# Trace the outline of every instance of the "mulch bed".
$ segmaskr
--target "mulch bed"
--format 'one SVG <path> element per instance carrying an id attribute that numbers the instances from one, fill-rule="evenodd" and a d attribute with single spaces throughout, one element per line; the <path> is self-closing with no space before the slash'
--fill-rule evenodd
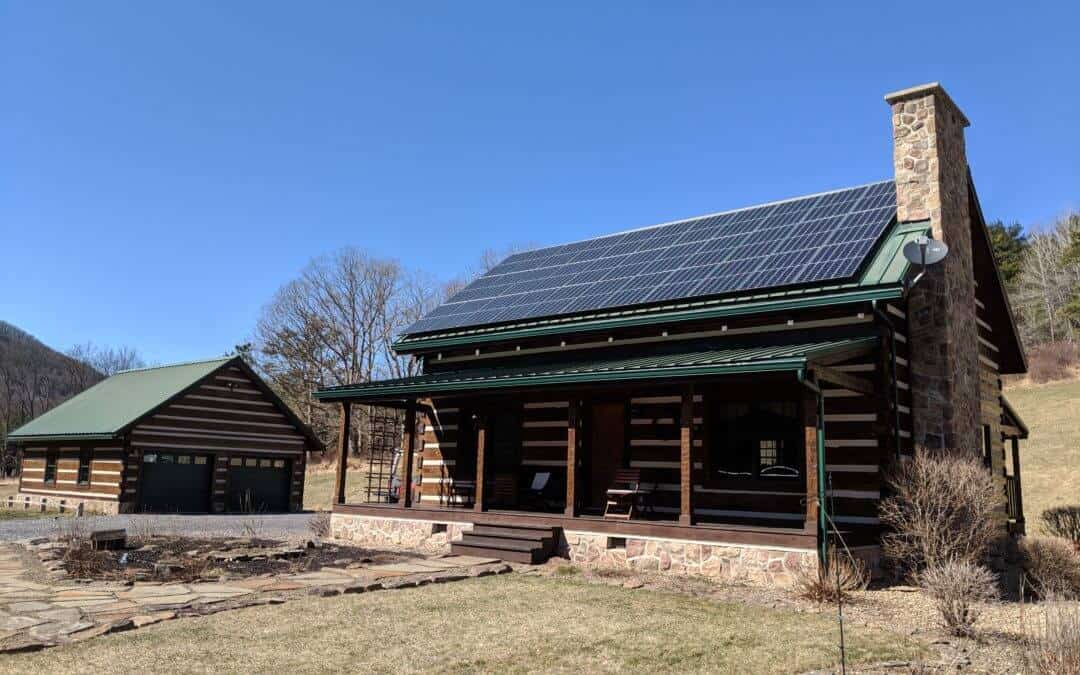
<path id="1" fill-rule="evenodd" d="M 267 574 L 315 571 L 327 566 L 346 567 L 356 564 L 380 564 L 404 561 L 420 555 L 406 552 L 391 552 L 344 545 L 310 542 L 289 542 L 258 538 L 209 539 L 178 536 L 153 536 L 142 542 L 131 543 L 127 548 L 112 550 L 67 549 L 63 555 L 64 567 L 70 578 L 109 581 L 156 580 L 178 582 L 205 579 L 221 580 L 238 579 Z"/>

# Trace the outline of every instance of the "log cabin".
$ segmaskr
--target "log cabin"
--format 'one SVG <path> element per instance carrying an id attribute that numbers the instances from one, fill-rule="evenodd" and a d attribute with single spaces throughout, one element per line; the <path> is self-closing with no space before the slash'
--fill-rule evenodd
<path id="1" fill-rule="evenodd" d="M 22 469 L 15 507 L 82 509 L 104 513 L 161 512 L 187 513 L 266 512 L 299 511 L 302 507 L 306 453 L 323 449 L 319 440 L 239 356 L 125 371 L 104 380 L 10 433 L 9 438 L 20 447 Z"/>
<path id="2" fill-rule="evenodd" d="M 340 464 L 331 526 L 335 535 L 370 543 L 401 543 L 536 563 L 556 553 L 576 563 L 701 575 L 771 584 L 786 584 L 797 567 L 818 564 L 836 536 L 874 567 L 880 554 L 878 510 L 889 466 L 921 447 L 977 454 L 1001 486 L 1003 530 L 1023 531 L 1018 443 L 1027 432 L 1002 395 L 1002 375 L 1025 372 L 1026 363 L 965 155 L 967 118 L 936 82 L 889 94 L 895 175 L 889 180 L 701 216 L 511 255 L 403 332 L 394 348 L 421 361 L 420 376 L 321 389 L 315 398 L 341 406 L 342 439 L 348 437 L 352 405 L 399 407 L 405 416 L 397 494 L 386 491 L 345 502 L 346 464 Z M 921 274 L 901 253 L 906 244 L 925 236 L 947 243 L 950 254 Z"/>

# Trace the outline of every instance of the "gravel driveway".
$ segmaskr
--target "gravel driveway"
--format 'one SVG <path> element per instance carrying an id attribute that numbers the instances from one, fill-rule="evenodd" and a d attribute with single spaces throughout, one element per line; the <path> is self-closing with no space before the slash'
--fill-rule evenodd
<path id="1" fill-rule="evenodd" d="M 88 530 L 130 528 L 146 530 L 156 534 L 182 534 L 194 536 L 246 536 L 254 532 L 255 536 L 284 539 L 311 536 L 308 525 L 313 513 L 294 513 L 290 514 L 217 515 L 158 515 L 148 514 L 105 516 L 89 516 L 81 518 Z M 65 521 L 69 518 L 44 517 L 38 518 L 0 521 L 0 542 L 55 535 L 57 531 L 58 521 Z"/>

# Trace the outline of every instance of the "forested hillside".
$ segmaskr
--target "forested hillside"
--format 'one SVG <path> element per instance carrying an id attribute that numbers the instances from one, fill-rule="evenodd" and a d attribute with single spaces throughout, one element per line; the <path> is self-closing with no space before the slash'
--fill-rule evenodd
<path id="1" fill-rule="evenodd" d="M 8 432 L 18 427 L 99 381 L 104 377 L 120 370 L 145 365 L 135 349 L 98 347 L 90 343 L 78 345 L 62 353 L 46 345 L 28 333 L 0 319 L 0 449 Z"/>

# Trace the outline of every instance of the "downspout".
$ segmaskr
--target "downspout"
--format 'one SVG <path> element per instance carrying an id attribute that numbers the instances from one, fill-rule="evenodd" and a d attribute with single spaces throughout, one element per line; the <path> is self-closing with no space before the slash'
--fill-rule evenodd
<path id="1" fill-rule="evenodd" d="M 892 381 L 894 421 L 894 445 L 897 460 L 901 458 L 900 414 L 899 391 L 897 369 L 896 338 L 896 330 L 888 316 L 880 308 L 877 300 L 871 301 L 874 314 L 882 320 L 889 332 L 890 340 L 891 377 Z"/>
<path id="2" fill-rule="evenodd" d="M 816 396 L 817 405 L 816 442 L 817 467 L 818 533 L 818 549 L 819 561 L 823 567 L 827 559 L 828 549 L 828 540 L 827 536 L 828 528 L 826 508 L 825 459 L 824 398 L 820 386 L 807 380 L 805 369 L 798 369 L 797 375 L 799 382 L 814 392 Z"/>

